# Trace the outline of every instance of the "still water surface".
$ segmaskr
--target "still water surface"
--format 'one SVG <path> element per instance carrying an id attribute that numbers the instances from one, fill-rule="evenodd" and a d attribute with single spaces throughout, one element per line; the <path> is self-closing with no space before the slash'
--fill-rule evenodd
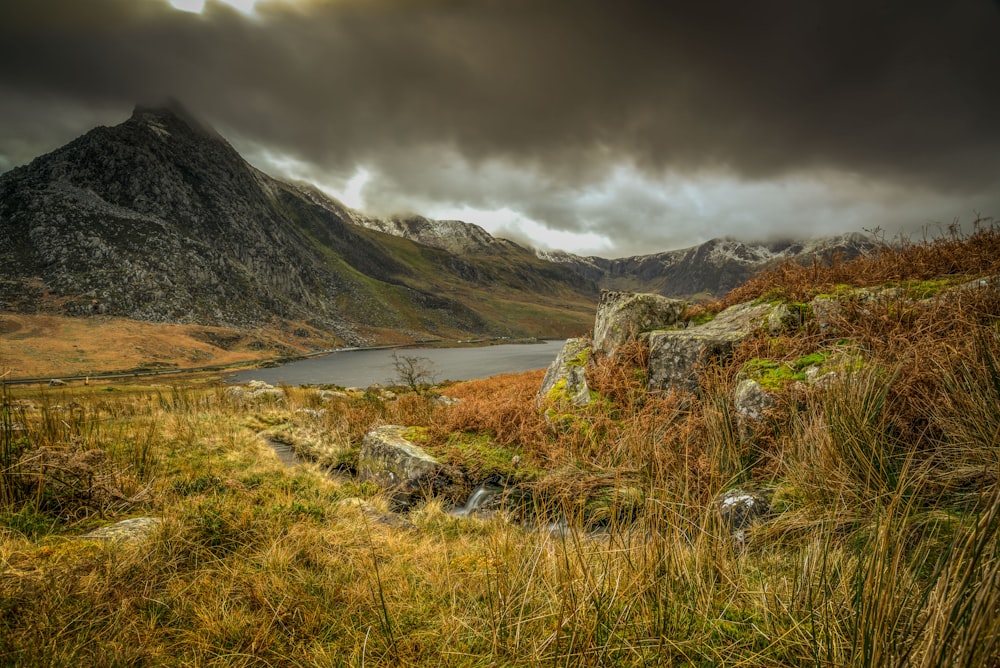
<path id="1" fill-rule="evenodd" d="M 565 342 L 552 340 L 535 344 L 507 344 L 468 348 L 432 348 L 341 351 L 324 356 L 300 360 L 277 367 L 247 370 L 236 373 L 229 380 L 236 383 L 246 383 L 251 380 L 258 380 L 276 385 L 332 384 L 347 387 L 366 387 L 376 383 L 385 385 L 399 383 L 392 356 L 394 352 L 401 357 L 418 357 L 427 359 L 435 381 L 484 378 L 503 373 L 510 373 L 545 368 L 553 361 Z"/>

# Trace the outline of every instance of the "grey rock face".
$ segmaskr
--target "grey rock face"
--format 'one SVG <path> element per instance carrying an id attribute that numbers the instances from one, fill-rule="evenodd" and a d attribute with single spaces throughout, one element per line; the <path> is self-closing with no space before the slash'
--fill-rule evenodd
<path id="1" fill-rule="evenodd" d="M 751 334 L 755 328 L 767 324 L 767 318 L 774 307 L 768 304 L 755 304 L 747 303 L 731 307 L 723 311 L 710 322 L 698 326 L 677 330 L 654 331 L 646 335 L 650 350 L 648 386 L 650 390 L 666 390 L 674 388 L 692 391 L 697 389 L 697 369 L 699 364 L 728 355 L 738 343 Z"/>
<path id="2" fill-rule="evenodd" d="M 498 335 L 527 333 L 518 325 L 481 314 L 463 298 L 454 297 L 455 284 L 467 284 L 478 290 L 502 285 L 518 292 L 530 303 L 540 294 L 565 292 L 588 301 L 596 297 L 596 286 L 538 258 L 517 244 L 495 240 L 476 226 L 421 220 L 403 226 L 436 234 L 441 241 L 454 235 L 459 248 L 484 247 L 473 257 L 407 241 L 392 240 L 360 225 L 355 214 L 313 190 L 275 180 L 248 164 L 233 147 L 178 108 L 139 108 L 122 125 L 97 128 L 54 152 L 0 175 L 0 309 L 30 312 L 47 309 L 75 316 L 107 314 L 154 322 L 196 323 L 244 328 L 273 326 L 274 318 L 306 322 L 353 345 L 365 344 L 367 326 L 413 332 L 416 338 L 444 330 Z"/>
<path id="3" fill-rule="evenodd" d="M 646 331 L 671 327 L 681 319 L 686 306 L 686 301 L 672 299 L 654 294 L 611 291 L 603 291 L 599 302 L 595 321 L 593 343 L 594 350 L 607 354 L 613 354 L 617 348 L 628 341 L 637 339 L 639 334 Z"/>
<path id="4" fill-rule="evenodd" d="M 364 438 L 358 458 L 358 480 L 370 481 L 396 493 L 396 501 L 405 505 L 409 503 L 421 492 L 440 491 L 452 485 L 451 476 L 444 466 L 424 450 L 404 436 L 407 427 L 395 425 L 385 425 L 369 431 Z"/>
<path id="5" fill-rule="evenodd" d="M 581 407 L 590 403 L 590 394 L 585 374 L 586 363 L 590 350 L 585 339 L 579 338 L 571 338 L 566 341 L 562 350 L 550 365 L 537 395 L 537 400 L 540 404 L 553 401 L 565 402 L 571 405 Z"/>
<path id="6" fill-rule="evenodd" d="M 772 394 L 763 389 L 757 381 L 750 379 L 744 379 L 737 384 L 732 397 L 733 405 L 738 421 L 743 420 L 749 422 L 762 420 L 767 410 L 775 405 L 775 400 Z"/>

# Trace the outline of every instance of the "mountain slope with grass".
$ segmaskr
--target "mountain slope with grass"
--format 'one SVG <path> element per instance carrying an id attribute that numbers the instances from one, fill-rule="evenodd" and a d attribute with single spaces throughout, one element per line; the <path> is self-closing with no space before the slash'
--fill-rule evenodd
<path id="1" fill-rule="evenodd" d="M 77 316 L 114 315 L 153 322 L 219 325 L 244 329 L 288 324 L 321 330 L 350 343 L 447 337 L 470 334 L 559 336 L 580 328 L 594 306 L 596 286 L 567 276 L 560 268 L 513 244 L 487 252 L 455 252 L 412 242 L 355 224 L 342 206 L 272 178 L 249 165 L 226 141 L 175 105 L 155 108 L 137 107 L 131 118 L 116 127 L 99 127 L 58 150 L 0 177 L 0 302 L 8 311 L 39 311 Z"/>

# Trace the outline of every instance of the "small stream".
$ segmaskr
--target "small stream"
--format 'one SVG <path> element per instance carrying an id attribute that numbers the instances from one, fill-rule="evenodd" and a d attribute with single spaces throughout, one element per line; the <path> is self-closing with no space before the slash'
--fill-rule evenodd
<path id="1" fill-rule="evenodd" d="M 468 497 L 464 505 L 450 509 L 449 514 L 455 517 L 466 517 L 495 510 L 491 503 L 506 492 L 512 489 L 498 483 L 494 477 L 477 486 Z M 283 465 L 290 468 L 308 461 L 297 454 L 292 446 L 261 434 L 262 439 L 275 453 Z M 537 528 L 553 537 L 564 537 L 573 531 L 564 518 L 538 523 Z M 333 470 L 324 470 L 325 474 L 334 479 L 346 480 L 346 476 L 341 472 Z M 533 525 L 537 520 L 521 520 Z"/>
<path id="2" fill-rule="evenodd" d="M 299 457 L 292 446 L 267 436 L 262 436 L 263 439 L 271 449 L 275 452 L 282 464 L 288 467 L 292 467 L 305 461 Z"/>
<path id="3" fill-rule="evenodd" d="M 450 513 L 452 516 L 462 517 L 470 515 L 482 509 L 493 499 L 503 492 L 505 488 L 490 482 L 486 482 L 478 486 L 469 496 L 464 506 L 453 509 Z"/>

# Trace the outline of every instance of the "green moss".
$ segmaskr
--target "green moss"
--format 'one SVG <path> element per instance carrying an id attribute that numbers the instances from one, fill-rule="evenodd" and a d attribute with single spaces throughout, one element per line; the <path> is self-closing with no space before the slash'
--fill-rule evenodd
<path id="1" fill-rule="evenodd" d="M 534 479 L 542 475 L 542 470 L 530 463 L 525 461 L 519 448 L 499 446 L 488 435 L 469 432 L 455 432 L 450 435 L 444 446 L 428 447 L 430 451 L 444 463 L 463 469 L 474 481 L 482 480 L 495 475 L 508 480 L 524 481 Z"/>
<path id="2" fill-rule="evenodd" d="M 849 296 L 861 289 L 855 286 L 844 284 L 836 284 L 833 288 L 831 292 L 818 294 L 814 298 L 821 299 L 837 299 Z"/>
<path id="3" fill-rule="evenodd" d="M 415 427 L 409 427 L 402 432 L 402 437 L 414 443 L 420 444 L 421 443 L 425 443 L 429 440 L 428 431 L 426 427 L 413 426 Z"/>
<path id="4" fill-rule="evenodd" d="M 570 398 L 566 389 L 567 383 L 565 377 L 556 382 L 546 395 L 546 400 L 550 403 L 554 404 Z"/>
<path id="5" fill-rule="evenodd" d="M 773 287 L 768 290 L 752 301 L 753 305 L 766 304 L 778 305 L 789 302 L 786 292 L 786 288 L 778 286 L 780 287 Z"/>
<path id="6" fill-rule="evenodd" d="M 792 364 L 792 366 L 797 372 L 813 366 L 821 366 L 827 362 L 831 354 L 829 351 L 823 351 L 821 352 L 816 352 L 805 355 L 796 360 Z"/>
<path id="7" fill-rule="evenodd" d="M 572 358 L 566 361 L 566 365 L 568 368 L 581 367 L 585 367 L 589 359 L 591 349 L 588 347 L 582 350 Z"/>
<path id="8" fill-rule="evenodd" d="M 703 325 L 715 319 L 717 313 L 708 311 L 703 311 L 688 320 L 689 326 L 698 326 Z"/>
<path id="9" fill-rule="evenodd" d="M 755 358 L 748 361 L 743 368 L 744 374 L 757 382 L 764 388 L 770 390 L 779 390 L 792 381 L 805 379 L 804 373 L 797 371 L 791 363 L 759 358 Z"/>
<path id="10" fill-rule="evenodd" d="M 906 298 L 916 300 L 929 299 L 934 297 L 947 288 L 955 284 L 960 279 L 938 279 L 936 280 L 917 280 L 887 283 L 885 287 L 891 287 L 900 288 Z"/>

